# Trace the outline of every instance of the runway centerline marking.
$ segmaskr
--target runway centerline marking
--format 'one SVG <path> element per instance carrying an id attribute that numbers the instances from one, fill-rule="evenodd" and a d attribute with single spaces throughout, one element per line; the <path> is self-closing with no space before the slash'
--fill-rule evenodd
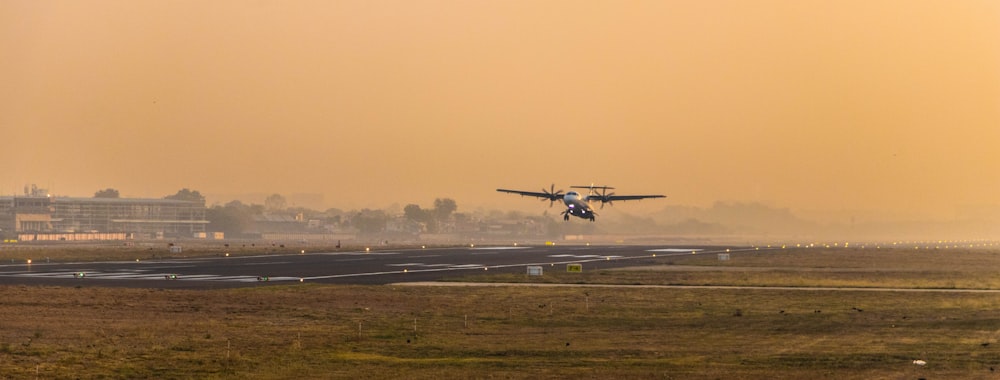
<path id="1" fill-rule="evenodd" d="M 691 248 L 690 249 L 686 248 L 664 248 L 662 249 L 651 249 L 646 251 L 649 252 L 672 252 L 676 253 L 687 252 L 698 252 L 703 251 L 703 249 Z"/>
<path id="2" fill-rule="evenodd" d="M 533 247 L 521 246 L 511 246 L 513 247 L 505 246 L 498 246 L 494 247 L 481 247 L 469 248 L 472 250 L 507 250 L 528 249 Z"/>

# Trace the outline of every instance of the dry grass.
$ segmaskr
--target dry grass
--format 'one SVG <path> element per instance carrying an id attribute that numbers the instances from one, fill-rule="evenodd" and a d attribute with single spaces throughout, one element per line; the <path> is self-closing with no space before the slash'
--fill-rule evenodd
<path id="1" fill-rule="evenodd" d="M 612 271 L 585 271 L 581 273 L 566 273 L 564 267 L 545 268 L 547 274 L 542 278 L 508 274 L 473 277 L 476 281 L 507 282 L 587 283 L 639 285 L 695 285 L 894 288 L 937 289 L 1000 289 L 1000 276 L 996 276 L 996 268 L 1000 268 L 1000 250 L 986 249 L 912 250 L 908 249 L 778 249 L 731 253 L 729 261 L 719 261 L 715 255 L 674 256 L 645 260 L 641 266 Z M 458 277 L 453 280 L 464 281 L 471 278 Z"/>
<path id="2" fill-rule="evenodd" d="M 737 378 L 990 378 L 1000 366 L 1000 294 L 841 292 L 730 289 L 724 290 L 692 289 L 477 287 L 330 286 L 308 284 L 220 290 L 171 290 L 0 286 L 0 377 L 11 378 L 563 378 L 671 378 L 694 379 Z M 606 271 L 590 274 L 609 283 L 635 281 L 631 276 L 675 273 Z M 762 265 L 758 275 L 771 273 L 767 268 L 795 265 L 798 253 L 789 252 L 783 261 Z M 752 266 L 764 257 L 734 257 L 728 266 Z M 919 273 L 931 268 L 882 260 L 887 268 L 900 266 Z M 789 272 L 759 276 L 757 283 L 788 276 Z M 965 252 L 989 264 L 992 253 Z M 584 279 L 549 272 L 544 275 L 576 282 Z M 965 273 L 952 267 L 939 267 L 941 273 Z M 700 271 L 690 273 L 722 275 L 725 271 Z M 924 367 L 911 364 L 914 358 L 928 361 Z M 885 277 L 890 280 L 903 271 L 887 271 Z M 962 269 L 963 252 L 958 260 L 947 260 Z"/>

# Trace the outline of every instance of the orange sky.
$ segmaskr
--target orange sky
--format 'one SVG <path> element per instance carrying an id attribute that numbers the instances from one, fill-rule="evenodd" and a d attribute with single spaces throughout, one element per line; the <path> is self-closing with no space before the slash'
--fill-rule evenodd
<path id="1" fill-rule="evenodd" d="M 536 190 L 553 183 L 560 187 L 593 182 L 618 186 L 618 193 L 662 193 L 670 198 L 622 205 L 632 211 L 672 204 L 706 206 L 715 201 L 757 201 L 798 211 L 854 212 L 903 217 L 951 218 L 959 206 L 1000 205 L 1000 2 L 988 0 L 552 1 L 132 1 L 63 1 L 9 0 L 0 3 L 0 108 L 0 194 L 11 195 L 32 182 L 62 195 L 85 196 L 112 186 L 125 196 L 160 197 L 186 187 L 208 194 L 277 193 L 322 193 L 329 207 L 382 207 L 391 203 L 431 205 L 435 197 L 451 197 L 467 209 L 477 205 L 535 210 L 540 203 L 494 192 L 497 187 Z"/>

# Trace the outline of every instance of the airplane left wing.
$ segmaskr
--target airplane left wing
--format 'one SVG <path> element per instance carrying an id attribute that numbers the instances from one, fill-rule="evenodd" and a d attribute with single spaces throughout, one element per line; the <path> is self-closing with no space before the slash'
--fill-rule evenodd
<path id="1" fill-rule="evenodd" d="M 598 195 L 597 198 L 603 202 L 622 201 L 634 200 L 638 200 L 652 198 L 664 198 L 667 196 L 661 195 L 612 195 L 602 196 Z"/>
<path id="2" fill-rule="evenodd" d="M 652 198 L 665 198 L 665 195 L 625 195 L 603 194 L 593 194 L 588 197 L 588 200 L 597 201 L 601 201 L 601 207 L 602 209 L 605 203 L 613 205 L 613 202 L 617 201 L 621 201 L 638 200 Z"/>

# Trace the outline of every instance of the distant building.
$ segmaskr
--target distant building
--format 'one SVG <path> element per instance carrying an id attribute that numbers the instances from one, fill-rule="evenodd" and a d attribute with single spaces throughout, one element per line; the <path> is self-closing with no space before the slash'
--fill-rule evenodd
<path id="1" fill-rule="evenodd" d="M 43 240 L 90 240 L 85 235 L 92 234 L 94 239 L 101 240 L 159 238 L 187 238 L 205 235 L 207 225 L 205 204 L 200 202 L 161 199 L 83 198 L 42 196 L 33 194 L 28 196 L 14 196 L 0 197 L 0 232 L 7 238 L 16 238 L 22 241 Z"/>

